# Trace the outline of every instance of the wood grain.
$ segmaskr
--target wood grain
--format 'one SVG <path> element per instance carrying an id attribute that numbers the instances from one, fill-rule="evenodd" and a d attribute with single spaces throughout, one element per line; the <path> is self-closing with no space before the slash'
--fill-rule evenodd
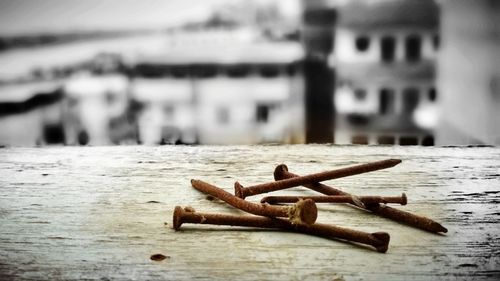
<path id="1" fill-rule="evenodd" d="M 500 276 L 500 148 L 441 148 L 299 145 L 295 146 L 167 146 L 8 148 L 0 149 L 0 280 L 82 279 L 201 280 L 384 280 L 497 280 Z M 175 205 L 189 206 L 204 212 L 243 213 L 221 202 L 210 200 L 190 186 L 190 178 L 198 178 L 217 185 L 232 193 L 234 180 L 249 185 L 273 180 L 273 168 L 280 163 L 286 163 L 292 173 L 305 174 L 389 158 L 400 158 L 404 162 L 391 169 L 334 180 L 326 183 L 353 194 L 391 196 L 405 192 L 408 196 L 408 205 L 394 207 L 434 218 L 450 230 L 446 235 L 437 235 L 405 226 L 344 205 L 319 204 L 318 221 L 369 232 L 386 231 L 392 235 L 389 250 L 385 255 L 357 245 L 298 234 L 264 230 L 200 225 L 186 225 L 176 233 L 172 228 L 172 213 Z M 248 197 L 249 201 L 258 202 L 265 195 L 317 195 L 312 191 L 299 187 L 260 196 Z M 150 259 L 155 253 L 165 256 L 160 262 Z"/>

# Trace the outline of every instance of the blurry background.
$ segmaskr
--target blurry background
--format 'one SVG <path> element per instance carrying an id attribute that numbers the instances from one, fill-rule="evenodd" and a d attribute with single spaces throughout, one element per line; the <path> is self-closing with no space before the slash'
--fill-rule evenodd
<path id="1" fill-rule="evenodd" d="M 220 144 L 309 143 L 406 145 L 500 145 L 500 0 L 372 0 L 358 1 L 336 0 L 164 0 L 0 0 L 0 146 L 64 145 L 157 144 Z"/>

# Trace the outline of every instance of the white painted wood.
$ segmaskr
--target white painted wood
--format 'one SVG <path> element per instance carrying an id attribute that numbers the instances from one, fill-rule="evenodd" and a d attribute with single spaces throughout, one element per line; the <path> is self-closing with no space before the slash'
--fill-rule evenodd
<path id="1" fill-rule="evenodd" d="M 341 280 L 497 280 L 500 275 L 500 236 L 499 227 L 500 207 L 500 148 L 445 148 L 299 145 L 295 146 L 171 146 L 8 148 L 0 149 L 0 280 L 79 280 L 83 279 L 190 280 Z M 285 162 L 293 173 L 302 174 L 327 170 L 387 158 L 402 158 L 402 164 L 387 170 L 335 180 L 328 183 L 348 192 L 359 195 L 398 195 L 406 191 L 410 204 L 398 208 L 430 217 L 442 223 L 450 231 L 445 235 L 437 235 L 419 230 L 342 205 L 320 205 L 318 221 L 370 232 L 385 231 L 391 234 L 390 250 L 384 255 L 361 246 L 299 234 L 275 231 L 187 224 L 177 233 L 172 228 L 172 211 L 176 205 L 191 206 L 201 212 L 242 213 L 223 203 L 209 200 L 190 186 L 190 178 L 202 179 L 232 192 L 232 184 L 236 180 L 245 185 L 271 181 L 274 166 Z M 316 194 L 303 187 L 271 194 Z M 169 257 L 162 261 L 149 260 L 152 254 L 162 254 Z M 248 197 L 256 203 L 262 196 Z"/>

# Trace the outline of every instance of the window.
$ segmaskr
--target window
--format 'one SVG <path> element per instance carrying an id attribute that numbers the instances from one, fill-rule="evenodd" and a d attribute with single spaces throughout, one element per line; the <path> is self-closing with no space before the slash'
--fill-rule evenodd
<path id="1" fill-rule="evenodd" d="M 147 78 L 154 79 L 162 78 L 168 76 L 169 72 L 169 68 L 167 66 L 155 64 L 139 64 L 134 68 L 133 72 L 134 76 L 143 77 Z"/>
<path id="2" fill-rule="evenodd" d="M 297 66 L 294 64 L 290 64 L 286 66 L 286 71 L 287 75 L 292 76 L 294 76 L 297 72 Z"/>
<path id="3" fill-rule="evenodd" d="M 356 50 L 361 51 L 359 52 L 364 52 L 368 50 L 370 43 L 370 39 L 366 36 L 360 36 L 355 39 L 355 44 Z"/>
<path id="4" fill-rule="evenodd" d="M 86 145 L 88 144 L 90 140 L 90 136 L 88 134 L 85 130 L 83 130 L 79 132 L 77 136 L 78 142 L 81 145 Z"/>
<path id="5" fill-rule="evenodd" d="M 428 95 L 428 99 L 431 101 L 435 101 L 437 98 L 437 93 L 435 88 L 430 88 L 432 89 L 429 89 Z"/>
<path id="6" fill-rule="evenodd" d="M 378 144 L 383 145 L 394 145 L 395 143 L 395 137 L 393 136 L 379 136 L 377 139 Z"/>
<path id="7" fill-rule="evenodd" d="M 266 78 L 273 78 L 278 76 L 280 71 L 278 66 L 263 66 L 260 70 L 261 75 Z"/>
<path id="8" fill-rule="evenodd" d="M 365 135 L 354 135 L 351 140 L 352 144 L 368 145 L 368 137 Z"/>
<path id="9" fill-rule="evenodd" d="M 183 66 L 176 66 L 171 68 L 171 73 L 174 78 L 183 78 L 187 77 L 189 73 L 189 69 L 187 67 Z"/>
<path id="10" fill-rule="evenodd" d="M 366 99 L 367 93 L 365 89 L 355 89 L 354 92 L 354 96 L 357 101 L 364 101 Z"/>
<path id="11" fill-rule="evenodd" d="M 216 115 L 217 123 L 224 125 L 229 123 L 229 109 L 225 107 L 219 107 L 216 112 Z"/>
<path id="12" fill-rule="evenodd" d="M 381 57 L 382 61 L 388 63 L 394 61 L 395 55 L 396 42 L 394 37 L 390 36 L 383 36 L 381 40 Z"/>
<path id="13" fill-rule="evenodd" d="M 346 119 L 349 123 L 350 124 L 354 126 L 365 126 L 369 124 L 370 123 L 370 119 L 369 116 L 363 114 L 351 113 L 346 115 Z"/>
<path id="14" fill-rule="evenodd" d="M 405 42 L 406 60 L 410 62 L 418 62 L 421 58 L 421 38 L 417 35 L 411 35 L 406 38 Z"/>
<path id="15" fill-rule="evenodd" d="M 208 78 L 213 77 L 217 75 L 217 67 L 213 65 L 201 65 L 193 67 L 193 73 L 196 77 L 201 78 Z"/>
<path id="16" fill-rule="evenodd" d="M 407 88 L 403 90 L 403 112 L 410 114 L 415 110 L 418 105 L 419 99 L 419 92 L 417 88 Z"/>
<path id="17" fill-rule="evenodd" d="M 384 88 L 380 90 L 379 99 L 379 113 L 382 115 L 390 114 L 394 112 L 395 108 L 395 95 L 394 90 L 386 88 Z"/>
<path id="18" fill-rule="evenodd" d="M 434 146 L 434 137 L 432 136 L 427 136 L 423 138 L 422 143 L 423 146 Z"/>
<path id="19" fill-rule="evenodd" d="M 64 128 L 62 124 L 46 124 L 43 129 L 44 138 L 46 143 L 48 144 L 63 143 L 65 142 L 65 139 Z"/>
<path id="20" fill-rule="evenodd" d="M 399 141 L 402 146 L 418 145 L 418 141 L 417 137 L 411 136 L 403 136 L 405 137 L 400 137 Z"/>
<path id="21" fill-rule="evenodd" d="M 263 104 L 258 104 L 256 108 L 256 122 L 259 123 L 266 123 L 269 121 L 269 117 L 272 106 L 273 105 Z"/>
<path id="22" fill-rule="evenodd" d="M 435 34 L 432 39 L 434 49 L 437 50 L 440 46 L 440 36 L 437 34 Z"/>
<path id="23" fill-rule="evenodd" d="M 244 65 L 236 65 L 234 66 L 229 66 L 227 69 L 227 74 L 229 77 L 238 78 L 244 77 L 248 75 L 250 71 L 249 67 Z"/>

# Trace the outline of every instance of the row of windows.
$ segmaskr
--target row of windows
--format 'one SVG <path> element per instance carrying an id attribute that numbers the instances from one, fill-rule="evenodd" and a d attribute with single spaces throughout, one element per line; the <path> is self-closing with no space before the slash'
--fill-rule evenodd
<path id="1" fill-rule="evenodd" d="M 255 114 L 254 119 L 256 123 L 260 124 L 264 124 L 269 122 L 271 111 L 277 107 L 277 105 L 275 104 L 269 103 L 266 103 L 262 104 L 257 104 L 255 110 Z M 230 115 L 229 108 L 227 107 L 219 107 L 216 112 L 216 119 L 218 124 L 223 125 L 229 124 L 230 120 Z"/>
<path id="2" fill-rule="evenodd" d="M 404 146 L 412 146 L 416 145 L 429 146 L 434 146 L 434 137 L 431 135 L 425 136 L 420 139 L 416 136 L 404 135 L 399 137 L 392 135 L 381 135 L 376 137 L 376 144 L 381 145 L 394 145 L 398 144 Z M 369 137 L 366 135 L 354 135 L 351 139 L 351 143 L 354 144 L 369 145 Z"/>
<path id="3" fill-rule="evenodd" d="M 437 93 L 435 88 L 431 88 L 426 91 L 419 91 L 419 89 L 415 87 L 410 87 L 402 90 L 402 111 L 410 113 L 414 111 L 418 105 L 420 100 L 425 98 L 429 101 L 434 102 L 437 98 Z M 391 88 L 381 88 L 378 95 L 379 107 L 379 113 L 383 115 L 395 113 L 396 109 L 396 91 Z M 359 88 L 354 90 L 354 96 L 357 101 L 362 101 L 366 100 L 367 96 L 367 90 Z"/>
<path id="4" fill-rule="evenodd" d="M 132 76 L 150 78 L 162 78 L 166 77 L 179 78 L 186 78 L 190 77 L 203 78 L 209 78 L 221 75 L 225 75 L 232 78 L 241 78 L 253 75 L 258 75 L 265 78 L 274 78 L 282 75 L 293 76 L 297 71 L 298 66 L 293 64 L 285 65 L 261 65 L 257 66 L 247 65 L 207 65 L 185 66 L 156 65 L 148 64 L 138 64 L 132 71 Z"/>
<path id="5" fill-rule="evenodd" d="M 271 103 L 263 103 L 261 104 L 257 104 L 255 110 L 255 114 L 254 118 L 255 122 L 263 124 L 268 122 L 270 118 L 271 111 L 277 107 L 277 104 Z M 216 120 L 218 124 L 223 125 L 230 123 L 230 112 L 229 107 L 220 106 L 222 107 L 218 107 L 215 113 L 216 115 Z M 166 119 L 174 119 L 175 108 L 173 105 L 164 105 L 163 110 Z"/>
<path id="6" fill-rule="evenodd" d="M 422 39 L 420 35 L 412 34 L 407 36 L 404 40 L 405 59 L 409 62 L 417 62 L 421 60 L 422 54 Z M 386 35 L 381 38 L 379 42 L 380 46 L 380 57 L 383 62 L 389 63 L 395 61 L 397 40 L 394 36 Z M 364 35 L 362 35 L 355 38 L 354 43 L 356 50 L 360 52 L 366 52 L 370 49 L 371 43 L 371 37 Z M 432 39 L 434 48 L 437 49 L 439 46 L 439 35 L 434 35 Z"/>

